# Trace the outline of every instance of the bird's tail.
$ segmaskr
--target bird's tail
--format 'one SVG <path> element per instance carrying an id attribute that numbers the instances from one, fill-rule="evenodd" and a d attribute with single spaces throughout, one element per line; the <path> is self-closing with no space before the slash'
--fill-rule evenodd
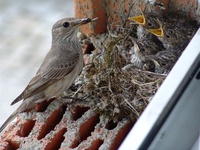
<path id="1" fill-rule="evenodd" d="M 16 116 L 20 113 L 25 111 L 30 108 L 31 108 L 36 104 L 32 101 L 31 97 L 30 99 L 27 99 L 24 101 L 22 103 L 9 117 L 3 124 L 0 128 L 0 134 L 4 128 L 14 119 L 15 119 Z"/>
<path id="2" fill-rule="evenodd" d="M 12 113 L 9 117 L 3 124 L 0 128 L 0 134 L 8 124 L 19 114 L 18 109 Z"/>

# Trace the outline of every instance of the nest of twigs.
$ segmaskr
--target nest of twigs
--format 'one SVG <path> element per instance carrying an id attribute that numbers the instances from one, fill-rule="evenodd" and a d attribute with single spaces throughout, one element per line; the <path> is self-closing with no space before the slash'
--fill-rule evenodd
<path id="1" fill-rule="evenodd" d="M 136 31 L 137 25 L 132 24 L 132 25 L 128 22 L 113 22 L 109 20 L 108 28 L 108 32 L 100 35 L 81 36 L 80 40 L 84 46 L 85 42 L 86 43 L 92 44 L 95 50 L 90 54 L 86 54 L 87 58 L 89 59 L 88 63 L 84 66 L 82 73 L 76 81 L 73 91 L 68 91 L 67 94 L 73 96 L 77 94 L 79 98 L 82 97 L 86 97 L 85 99 L 89 101 L 95 101 L 95 105 L 93 106 L 96 112 L 107 117 L 112 121 L 116 122 L 124 118 L 129 118 L 133 120 L 137 119 L 141 114 L 153 97 L 168 74 L 163 74 L 155 72 L 147 71 L 140 69 L 136 67 L 131 67 L 128 69 L 124 69 L 122 68 L 130 63 L 130 56 L 129 52 L 134 43 L 130 40 L 129 36 L 136 38 Z M 116 24 L 116 28 L 112 30 L 114 24 Z"/>

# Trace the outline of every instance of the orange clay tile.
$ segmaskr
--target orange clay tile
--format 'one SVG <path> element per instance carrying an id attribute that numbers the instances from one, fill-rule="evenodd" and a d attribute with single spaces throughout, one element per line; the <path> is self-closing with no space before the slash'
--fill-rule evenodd
<path id="1" fill-rule="evenodd" d="M 7 149 L 15 149 L 20 148 L 27 149 L 31 149 L 52 150 L 50 149 L 58 150 L 56 149 L 64 150 L 68 149 L 71 150 L 75 149 L 79 150 L 86 149 L 97 149 L 101 147 L 103 149 L 109 149 L 113 150 L 118 148 L 129 131 L 134 124 L 125 119 L 120 122 L 116 123 L 108 122 L 101 116 L 95 113 L 93 109 L 91 109 L 91 105 L 84 102 L 78 102 L 73 104 L 68 107 L 58 100 L 54 99 L 43 112 L 37 112 L 33 110 L 19 115 L 17 125 L 10 125 L 6 130 L 1 136 L 0 143 L 0 150 Z M 42 104 L 46 107 L 46 102 Z M 36 118 L 32 120 L 31 118 Z"/>
<path id="2" fill-rule="evenodd" d="M 88 17 L 93 18 L 99 17 L 98 18 L 98 20 L 90 24 L 86 25 L 81 28 L 81 31 L 87 34 L 93 33 L 98 34 L 102 33 L 107 31 L 107 23 L 113 23 L 109 21 L 111 20 L 116 23 L 117 21 L 126 20 L 131 4 L 135 3 L 134 4 L 131 10 L 131 14 L 136 16 L 139 12 L 139 10 L 144 10 L 145 5 L 144 0 L 112 0 L 108 1 L 104 0 L 74 0 L 75 6 L 75 17 L 80 18 Z M 173 10 L 177 11 L 177 10 L 181 11 L 185 14 L 192 18 L 200 20 L 198 19 L 200 15 L 200 7 L 198 7 L 198 0 L 157 0 L 157 2 L 161 2 L 165 5 L 166 10 L 161 12 L 173 11 Z"/>

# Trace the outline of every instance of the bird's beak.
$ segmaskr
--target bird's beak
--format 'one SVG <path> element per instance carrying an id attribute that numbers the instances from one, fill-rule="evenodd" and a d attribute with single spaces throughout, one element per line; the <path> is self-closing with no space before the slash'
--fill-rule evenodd
<path id="1" fill-rule="evenodd" d="M 144 15 L 138 15 L 140 16 L 129 17 L 128 19 L 135 22 L 144 26 L 146 23 L 146 21 Z"/>
<path id="2" fill-rule="evenodd" d="M 85 18 L 81 19 L 77 19 L 76 23 L 75 21 L 74 24 L 76 26 L 80 26 L 94 21 L 98 19 L 98 18 L 91 19 L 89 18 Z"/>
<path id="3" fill-rule="evenodd" d="M 157 21 L 160 27 L 156 29 L 148 29 L 147 31 L 159 37 L 163 37 L 164 35 L 164 33 L 163 28 L 164 28 L 160 20 L 158 18 Z"/>
<path id="4" fill-rule="evenodd" d="M 147 31 L 157 36 L 162 37 L 164 36 L 163 29 L 161 28 L 157 28 L 159 29 L 148 29 Z"/>

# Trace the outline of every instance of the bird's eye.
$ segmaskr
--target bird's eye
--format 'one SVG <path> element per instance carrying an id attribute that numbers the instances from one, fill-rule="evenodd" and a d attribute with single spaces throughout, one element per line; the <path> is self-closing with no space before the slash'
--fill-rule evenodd
<path id="1" fill-rule="evenodd" d="M 146 24 L 150 27 L 152 26 L 152 23 L 150 23 Z"/>
<path id="2" fill-rule="evenodd" d="M 165 35 L 167 36 L 165 37 L 169 39 L 171 37 L 169 35 Z"/>
<path id="3" fill-rule="evenodd" d="M 67 28 L 68 26 L 69 28 L 69 23 L 68 22 L 64 22 L 63 25 L 63 27 Z"/>
<path id="4" fill-rule="evenodd" d="M 142 51 L 140 52 L 145 52 L 145 49 L 143 48 L 139 49 Z"/>

